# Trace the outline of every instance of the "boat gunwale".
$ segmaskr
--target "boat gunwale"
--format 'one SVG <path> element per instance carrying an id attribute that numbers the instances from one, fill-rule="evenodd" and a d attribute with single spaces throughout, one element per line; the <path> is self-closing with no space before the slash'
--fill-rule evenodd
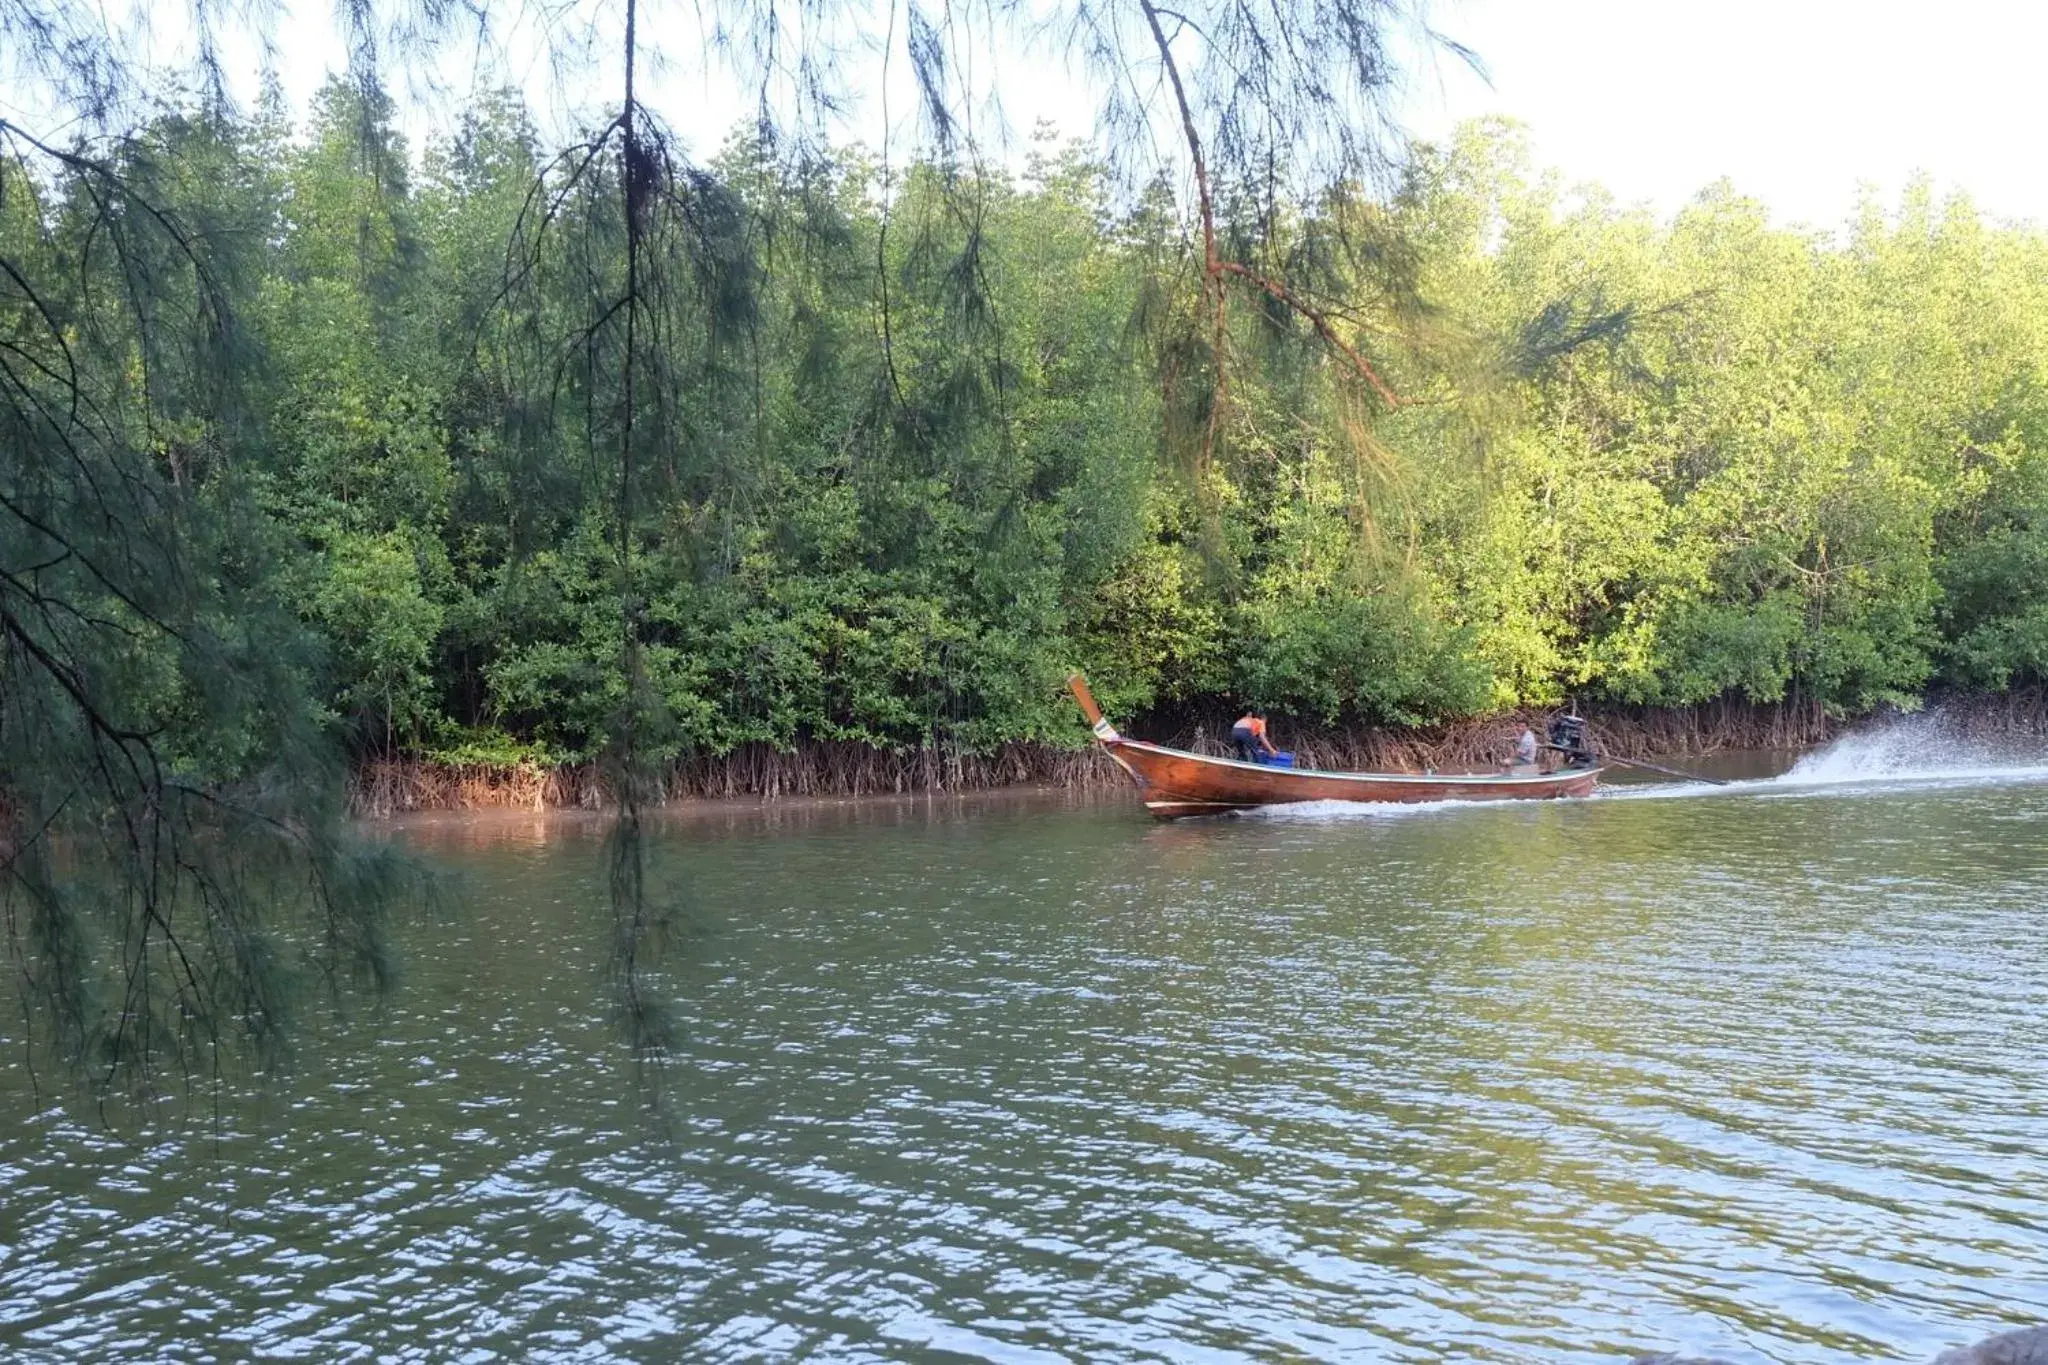
<path id="1" fill-rule="evenodd" d="M 1427 774 L 1345 771 L 1283 767 L 1224 757 L 1204 755 L 1144 741 L 1119 736 L 1102 742 L 1112 753 L 1121 746 L 1249 772 L 1293 775 L 1355 782 L 1510 786 L 1536 784 L 1548 784 L 1602 774 L 1604 766 L 1581 768 L 1561 768 L 1549 773 L 1523 774 L 1501 773 L 1441 773 Z"/>

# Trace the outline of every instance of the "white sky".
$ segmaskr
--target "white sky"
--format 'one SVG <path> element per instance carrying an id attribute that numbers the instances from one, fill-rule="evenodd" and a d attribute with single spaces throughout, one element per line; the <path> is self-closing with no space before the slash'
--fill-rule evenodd
<path id="1" fill-rule="evenodd" d="M 1495 88 L 1447 68 L 1437 89 L 1418 92 L 1414 129 L 1438 134 L 1456 118 L 1504 112 L 1529 124 L 1538 160 L 1576 179 L 1599 180 L 1622 199 L 1673 211 L 1709 182 L 1724 176 L 1783 218 L 1832 227 L 1850 213 L 1862 181 L 1894 200 L 1910 174 L 1926 171 L 1943 191 L 1960 187 L 1991 215 L 2048 222 L 2048 163 L 2041 63 L 2048 54 L 2048 4 L 2029 0 L 1577 0 L 1439 0 L 1436 26 L 1481 53 Z"/>
<path id="2" fill-rule="evenodd" d="M 1926 171 L 1943 193 L 1960 187 L 1993 216 L 2048 221 L 2048 165 L 2044 165 L 2040 65 L 2048 49 L 2048 4 L 2040 0 L 1719 0 L 1433 0 L 1436 27 L 1480 53 L 1491 85 L 1445 54 L 1414 75 L 1406 120 L 1417 135 L 1440 138 L 1460 119 L 1502 113 L 1528 125 L 1537 163 L 1668 214 L 1720 177 L 1768 205 L 1778 219 L 1832 227 L 1849 215 L 1864 184 L 1892 202 L 1909 176 Z M 650 37 L 668 60 L 644 82 L 653 102 L 702 155 L 748 107 L 721 76 L 705 68 L 693 4 L 673 3 L 653 9 Z M 1026 133 L 1041 117 L 1085 138 L 1092 101 L 1074 77 L 1041 55 L 1009 52 L 984 57 L 1003 66 L 1004 114 L 1011 129 Z M 279 31 L 278 67 L 289 94 L 300 104 L 343 55 L 328 0 L 297 0 Z M 853 110 L 844 133 L 877 143 L 883 125 L 879 99 Z M 891 116 L 899 121 L 912 102 L 900 55 L 889 83 Z M 522 77 L 537 104 L 559 96 L 530 59 Z M 165 8 L 127 0 L 162 23 Z M 535 46 L 515 31 L 508 45 L 515 53 Z M 0 91 L 0 109 L 26 112 Z M 256 55 L 244 56 L 253 93 Z"/>

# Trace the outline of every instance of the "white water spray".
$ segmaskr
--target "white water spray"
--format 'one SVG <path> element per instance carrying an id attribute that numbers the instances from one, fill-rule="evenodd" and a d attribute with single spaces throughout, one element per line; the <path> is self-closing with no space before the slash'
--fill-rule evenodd
<path id="1" fill-rule="evenodd" d="M 1961 718 L 1938 711 L 1895 717 L 1866 724 L 1822 748 L 1800 757 L 1788 770 L 1774 777 L 1732 781 L 1718 786 L 1690 783 L 1632 785 L 1605 789 L 1598 795 L 1608 799 L 1653 799 L 1718 794 L 1751 796 L 1840 794 L 1876 794 L 1913 788 L 1954 787 L 2048 780 L 2048 742 L 2035 736 L 1974 734 Z"/>
<path id="2" fill-rule="evenodd" d="M 1861 783 L 2024 780 L 2048 776 L 2048 747 L 2039 737 L 1972 735 L 1957 718 L 1937 711 L 1891 718 L 1858 729 L 1818 751 L 1802 756 L 1776 783 L 1803 787 Z"/>

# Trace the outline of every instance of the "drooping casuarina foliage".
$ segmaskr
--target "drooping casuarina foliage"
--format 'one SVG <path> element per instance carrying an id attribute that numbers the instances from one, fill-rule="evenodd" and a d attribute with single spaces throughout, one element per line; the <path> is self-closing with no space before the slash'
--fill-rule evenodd
<path id="1" fill-rule="evenodd" d="M 319 928 L 313 963 L 374 962 L 374 897 L 354 896 L 336 831 L 331 738 L 360 753 L 444 744 L 548 743 L 609 758 L 622 814 L 614 880 L 626 981 L 646 925 L 636 821 L 649 764 L 685 745 L 730 743 L 712 687 L 733 683 L 763 730 L 794 740 L 811 727 L 790 687 L 828 694 L 857 681 L 844 729 L 888 742 L 1003 724 L 977 693 L 1030 706 L 1033 642 L 1060 609 L 1043 587 L 1001 626 L 947 619 L 936 604 L 967 587 L 992 608 L 1047 532 L 1036 512 L 1056 484 L 1020 482 L 1025 359 L 999 301 L 989 217 L 1007 190 L 969 127 L 979 91 L 960 55 L 1039 21 L 1009 7 L 886 5 L 887 47 L 916 73 L 930 152 L 871 202 L 815 136 L 841 88 L 832 30 L 872 21 L 865 7 L 720 5 L 707 17 L 764 97 L 756 133 L 723 173 L 687 162 L 636 84 L 654 56 L 644 1 L 535 15 L 494 6 L 342 7 L 351 71 L 318 100 L 306 138 L 287 139 L 275 100 L 244 121 L 223 93 L 220 21 L 274 36 L 276 10 L 195 5 L 186 15 L 197 95 L 184 100 L 105 9 L 64 0 L 3 0 L 0 17 L 8 74 L 49 97 L 51 129 L 0 122 L 0 327 L 5 329 L 4 607 L 5 895 L 29 1015 L 58 1019 L 65 1050 L 144 1078 L 162 1056 L 278 1031 L 291 926 Z M 1205 316 L 1226 339 L 1218 187 L 1263 182 L 1269 220 L 1300 165 L 1335 183 L 1385 146 L 1349 122 L 1386 88 L 1385 0 L 1327 0 L 1277 55 L 1241 6 L 1143 20 L 1082 4 L 1054 17 L 1071 47 L 1113 80 L 1104 116 L 1131 131 L 1165 108 L 1200 186 Z M 602 73 L 586 139 L 548 156 L 508 102 L 478 108 L 417 185 L 381 77 L 458 28 L 480 45 L 522 20 Z M 815 530 L 829 573 L 783 572 L 763 531 L 794 485 L 846 489 Z M 780 461 L 773 443 L 795 422 L 839 447 L 811 469 Z M 933 501 L 965 480 L 980 515 L 932 519 Z M 970 575 L 925 563 L 927 542 L 977 561 Z M 1203 359 L 1214 393 L 1227 389 L 1221 350 Z M 77 856 L 91 869 L 67 879 L 50 862 Z M 451 675 L 476 705 L 448 708 Z"/>

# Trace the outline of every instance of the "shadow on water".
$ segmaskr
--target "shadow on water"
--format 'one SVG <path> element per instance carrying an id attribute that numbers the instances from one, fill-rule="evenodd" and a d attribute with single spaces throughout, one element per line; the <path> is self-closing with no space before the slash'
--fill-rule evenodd
<path id="1" fill-rule="evenodd" d="M 177 1136 L 124 1150 L 59 1114 L 28 1120 L 18 1070 L 0 1068 L 0 1341 L 61 1358 L 150 1355 L 202 1338 L 223 1352 L 751 1358 L 1606 1360 L 1674 1346 L 1751 1362 L 1914 1358 L 2031 1317 L 2048 1296 L 2048 1103 L 2037 1083 L 2048 969 L 2038 950 L 2048 772 L 1869 765 L 1841 750 L 1734 789 L 1636 789 L 1584 802 L 1287 815 L 1157 826 L 1127 800 L 1040 795 L 703 809 L 650 817 L 645 878 L 689 886 L 693 932 L 661 969 L 679 1019 L 661 1141 L 651 1134 L 604 993 L 606 867 L 600 821 L 516 816 L 411 821 L 396 836 L 453 870 L 467 903 L 410 929 L 411 982 L 384 1012 L 315 1041 L 293 1088 L 236 1097 L 215 1155 Z"/>

